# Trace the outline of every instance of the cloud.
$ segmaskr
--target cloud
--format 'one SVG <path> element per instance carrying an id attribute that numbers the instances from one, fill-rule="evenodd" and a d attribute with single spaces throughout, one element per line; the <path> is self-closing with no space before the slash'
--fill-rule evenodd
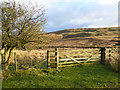
<path id="1" fill-rule="evenodd" d="M 105 5 L 111 5 L 118 4 L 119 0 L 98 0 L 98 3 Z"/>
<path id="2" fill-rule="evenodd" d="M 29 1 L 33 2 L 33 3 L 37 2 L 38 5 L 44 5 L 46 10 L 47 23 L 47 27 L 46 31 L 51 31 L 62 30 L 68 28 L 74 28 L 91 27 L 102 27 L 113 26 L 117 26 L 118 20 L 118 4 L 117 6 L 118 0 L 63 0 L 36 0 L 32 1 L 34 0 L 17 0 L 27 4 L 28 2 Z"/>
<path id="3" fill-rule="evenodd" d="M 117 13 L 117 6 L 113 5 L 105 5 L 97 3 L 92 3 L 94 2 L 88 3 L 72 3 L 68 2 L 70 3 L 63 3 L 65 4 L 59 3 L 59 6 L 58 3 L 51 3 L 51 7 L 49 7 L 48 12 L 49 12 L 48 15 L 49 16 L 48 21 L 48 27 L 47 25 L 48 29 L 46 30 L 50 31 L 50 30 L 52 31 L 59 30 L 67 28 L 76 28 L 80 27 L 78 28 L 87 27 L 102 27 L 113 26 L 117 25 L 118 14 Z"/>

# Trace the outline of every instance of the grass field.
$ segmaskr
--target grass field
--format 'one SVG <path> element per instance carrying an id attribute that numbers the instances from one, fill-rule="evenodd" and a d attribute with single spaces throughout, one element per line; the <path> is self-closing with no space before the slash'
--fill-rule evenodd
<path id="1" fill-rule="evenodd" d="M 60 72 L 53 70 L 48 73 L 48 75 L 47 76 L 46 70 L 37 69 L 29 70 L 24 71 L 24 70 L 19 71 L 15 72 L 16 71 L 11 71 L 3 72 L 4 77 L 3 80 L 3 88 L 118 88 L 120 82 L 118 82 L 118 79 L 120 79 L 120 74 L 111 70 L 109 66 L 102 65 L 97 62 L 97 63 L 89 65 L 75 66 L 73 67 L 61 68 L 61 70 Z"/>

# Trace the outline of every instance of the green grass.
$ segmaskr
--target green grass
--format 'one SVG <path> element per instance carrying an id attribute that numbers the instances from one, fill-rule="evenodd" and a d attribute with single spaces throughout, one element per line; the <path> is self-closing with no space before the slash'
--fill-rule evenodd
<path id="1" fill-rule="evenodd" d="M 27 70 L 25 71 L 23 70 L 15 72 L 16 71 L 11 71 L 3 72 L 4 77 L 3 84 L 3 88 L 117 88 L 119 84 L 118 81 L 119 78 L 120 80 L 120 76 L 119 73 L 112 71 L 109 66 L 102 65 L 98 64 L 94 64 L 90 65 L 84 65 L 71 67 L 61 68 L 61 70 L 60 72 L 53 70 L 48 72 L 50 73 L 47 76 L 46 70 L 35 69 L 31 70 Z"/>

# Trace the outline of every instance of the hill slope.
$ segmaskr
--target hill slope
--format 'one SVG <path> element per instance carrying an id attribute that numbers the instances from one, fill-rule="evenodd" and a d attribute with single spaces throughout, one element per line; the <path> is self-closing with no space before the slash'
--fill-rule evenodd
<path id="1" fill-rule="evenodd" d="M 55 40 L 51 42 L 46 46 L 83 46 L 81 47 L 86 46 L 91 46 L 96 47 L 96 46 L 98 47 L 105 46 L 109 47 L 107 46 L 114 46 L 118 45 L 118 27 L 113 27 L 109 28 L 85 28 L 69 29 L 64 30 L 48 33 L 50 34 L 54 34 L 64 36 L 60 39 Z"/>

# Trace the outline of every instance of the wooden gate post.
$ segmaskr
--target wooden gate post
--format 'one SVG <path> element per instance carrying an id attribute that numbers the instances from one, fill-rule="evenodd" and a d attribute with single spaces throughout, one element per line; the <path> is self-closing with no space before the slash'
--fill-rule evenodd
<path id="1" fill-rule="evenodd" d="M 111 59 L 111 49 L 109 49 L 109 62 Z"/>
<path id="2" fill-rule="evenodd" d="M 14 56 L 15 64 L 15 71 L 17 71 L 17 61 L 16 52 L 14 52 Z"/>
<path id="3" fill-rule="evenodd" d="M 101 50 L 101 64 L 103 64 L 104 66 L 105 62 L 105 47 L 102 47 Z"/>
<path id="4" fill-rule="evenodd" d="M 49 66 L 50 57 L 49 50 L 47 50 L 47 69 L 48 69 L 50 65 Z"/>
<path id="5" fill-rule="evenodd" d="M 59 69 L 58 65 L 59 63 L 59 57 L 58 48 L 55 48 L 55 61 L 56 63 L 55 64 L 57 69 Z"/>

